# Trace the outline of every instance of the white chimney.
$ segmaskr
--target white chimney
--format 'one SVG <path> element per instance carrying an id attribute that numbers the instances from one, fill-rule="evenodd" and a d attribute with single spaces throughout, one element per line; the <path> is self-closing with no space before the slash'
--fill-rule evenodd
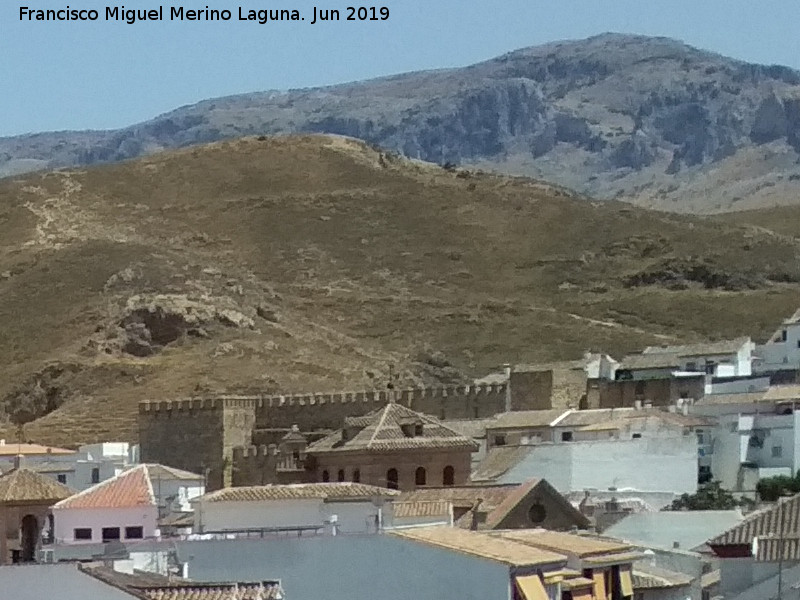
<path id="1" fill-rule="evenodd" d="M 512 408 L 511 393 L 511 375 L 512 369 L 510 364 L 506 363 L 504 366 L 504 372 L 506 381 L 505 396 L 505 403 L 504 408 L 505 412 L 510 412 Z"/>
<path id="2" fill-rule="evenodd" d="M 642 408 L 642 401 L 638 399 L 634 401 L 634 409 L 637 410 L 641 410 Z"/>

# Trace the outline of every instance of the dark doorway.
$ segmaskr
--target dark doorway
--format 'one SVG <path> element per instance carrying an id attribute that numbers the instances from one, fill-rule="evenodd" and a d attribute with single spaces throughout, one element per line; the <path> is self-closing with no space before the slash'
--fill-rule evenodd
<path id="1" fill-rule="evenodd" d="M 387 487 L 390 489 L 398 489 L 398 473 L 396 469 L 390 468 L 387 472 Z"/>
<path id="2" fill-rule="evenodd" d="M 34 515 L 28 514 L 21 520 L 21 545 L 20 562 L 32 562 L 36 559 L 37 541 L 39 533 L 38 521 Z"/>

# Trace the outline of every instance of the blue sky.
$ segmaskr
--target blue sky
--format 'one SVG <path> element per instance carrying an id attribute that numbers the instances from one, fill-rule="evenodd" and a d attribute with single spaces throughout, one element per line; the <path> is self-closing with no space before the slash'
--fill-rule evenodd
<path id="1" fill-rule="evenodd" d="M 0 17 L 0 136 L 47 130 L 116 128 L 145 120 L 163 112 L 210 97 L 270 89 L 284 89 L 336 83 L 413 70 L 466 65 L 518 48 L 555 40 L 580 38 L 608 31 L 671 36 L 700 47 L 745 60 L 800 68 L 800 38 L 795 31 L 800 19 L 800 3 L 796 0 L 575 0 L 508 0 L 494 3 L 472 0 L 379 0 L 360 4 L 388 6 L 391 18 L 384 22 L 311 24 L 302 23 L 174 22 L 127 24 L 111 22 L 28 23 L 19 21 L 19 8 L 100 8 L 110 5 L 96 0 L 1 0 Z M 184 8 L 227 8 L 233 11 L 264 8 L 297 8 L 310 18 L 311 6 L 343 8 L 354 1 L 260 0 L 238 3 L 208 1 L 183 3 Z M 155 7 L 161 3 L 148 0 L 129 0 L 127 8 Z"/>

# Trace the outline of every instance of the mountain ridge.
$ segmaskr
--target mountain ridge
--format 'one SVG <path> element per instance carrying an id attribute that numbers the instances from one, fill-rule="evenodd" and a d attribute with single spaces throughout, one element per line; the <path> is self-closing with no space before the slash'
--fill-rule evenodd
<path id="1" fill-rule="evenodd" d="M 678 212 L 711 213 L 793 204 L 800 195 L 800 73 L 787 67 L 756 65 L 690 46 L 669 38 L 619 34 L 603 34 L 583 40 L 569 40 L 520 49 L 469 66 L 398 74 L 356 82 L 296 90 L 255 92 L 204 100 L 169 111 L 153 119 L 118 130 L 29 134 L 0 140 L 0 174 L 17 174 L 35 167 L 59 168 L 125 160 L 163 150 L 251 135 L 330 133 L 359 138 L 390 151 L 440 164 L 451 164 L 547 180 L 597 198 L 626 200 L 645 207 Z"/>

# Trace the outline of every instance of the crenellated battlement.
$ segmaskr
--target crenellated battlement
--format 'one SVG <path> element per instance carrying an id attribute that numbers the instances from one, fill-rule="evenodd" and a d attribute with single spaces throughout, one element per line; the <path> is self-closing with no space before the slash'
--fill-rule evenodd
<path id="1" fill-rule="evenodd" d="M 333 393 L 316 393 L 280 395 L 223 395 L 210 397 L 169 400 L 144 400 L 139 403 L 139 412 L 218 410 L 225 408 L 276 408 L 285 406 L 298 407 L 306 406 L 310 407 L 331 404 L 351 404 L 356 403 L 373 404 L 376 409 L 386 404 L 394 397 L 395 401 L 414 408 L 414 401 L 433 398 L 495 396 L 505 394 L 506 383 L 498 384 L 436 386 L 390 390 L 348 391 Z"/>
<path id="2" fill-rule="evenodd" d="M 227 408 L 244 408 L 253 409 L 258 406 L 261 398 L 260 396 L 242 396 L 222 395 L 214 397 L 192 398 L 169 400 L 144 400 L 139 402 L 139 412 L 142 414 L 147 413 L 184 411 L 182 412 L 199 411 L 218 411 Z"/>
<path id="3" fill-rule="evenodd" d="M 246 459 L 259 458 L 263 458 L 271 456 L 277 456 L 278 452 L 277 445 L 273 444 L 268 445 L 238 447 L 234 448 L 232 452 L 233 460 L 236 462 Z"/>

